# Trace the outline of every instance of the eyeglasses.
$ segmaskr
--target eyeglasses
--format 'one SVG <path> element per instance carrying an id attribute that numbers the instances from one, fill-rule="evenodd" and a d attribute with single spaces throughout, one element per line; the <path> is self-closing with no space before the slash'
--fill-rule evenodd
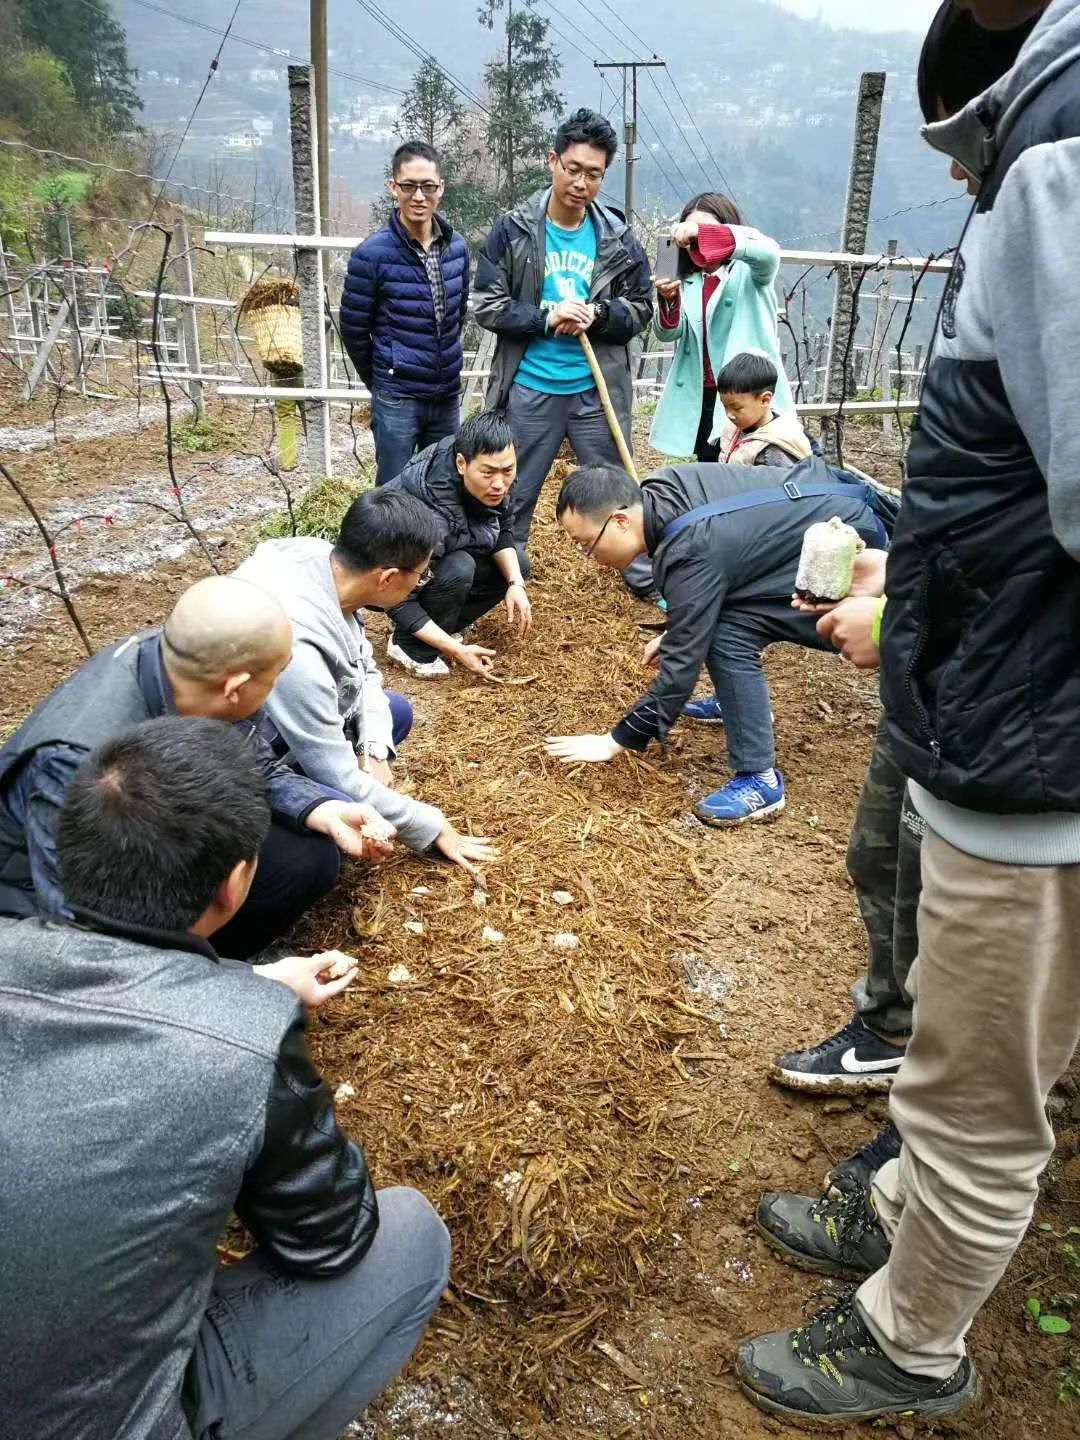
<path id="1" fill-rule="evenodd" d="M 417 576 L 415 588 L 419 589 L 427 585 L 433 578 L 433 571 L 429 565 L 421 571 L 411 571 L 407 572 Z"/>
<path id="2" fill-rule="evenodd" d="M 587 546 L 575 541 L 574 543 L 584 558 L 590 558 L 598 545 L 611 521 L 619 511 L 613 511 L 607 518 L 594 538 Z"/>
<path id="3" fill-rule="evenodd" d="M 419 190 L 426 199 L 434 198 L 439 192 L 442 187 L 442 182 L 428 181 L 421 182 L 409 180 L 398 181 L 394 180 L 394 185 L 406 197 L 414 197 Z"/>
<path id="4" fill-rule="evenodd" d="M 563 162 L 561 156 L 557 156 L 558 164 L 570 178 L 575 180 L 583 177 L 590 186 L 599 186 L 605 177 L 605 171 L 600 169 L 582 167 L 574 162 L 568 165 Z"/>

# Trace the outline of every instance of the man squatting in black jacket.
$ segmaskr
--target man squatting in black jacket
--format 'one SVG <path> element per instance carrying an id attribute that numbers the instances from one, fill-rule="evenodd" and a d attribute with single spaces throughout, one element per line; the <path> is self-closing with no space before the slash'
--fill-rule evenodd
<path id="1" fill-rule="evenodd" d="M 298 994 L 242 963 L 220 959 L 209 941 L 243 906 L 271 820 L 265 783 L 250 745 L 236 726 L 174 715 L 145 722 L 111 739 L 85 760 L 67 788 L 58 833 L 59 866 L 74 920 L 0 919 L 0 1002 L 4 1033 L 0 1273 L 0 1347 L 7 1377 L 0 1417 L 3 1440 L 200 1440 L 244 1434 L 264 1440 L 334 1440 L 401 1369 L 415 1348 L 447 1280 L 451 1242 L 441 1220 L 424 1197 L 408 1187 L 374 1191 L 362 1152 L 337 1125 L 329 1092 L 309 1057 Z M 234 1210 L 257 1241 L 254 1254 L 224 1270 L 216 1265 L 215 1244 Z M 315 956 L 297 993 L 313 1005 L 339 992 L 356 972 L 321 985 Z"/>
<path id="2" fill-rule="evenodd" d="M 778 815 L 784 804 L 783 778 L 775 767 L 775 745 L 768 689 L 762 667 L 762 651 L 780 640 L 818 650 L 832 648 L 816 631 L 816 617 L 796 612 L 791 604 L 804 533 L 811 524 L 837 516 L 853 526 L 867 545 L 881 547 L 886 533 L 868 501 L 866 486 L 846 483 L 819 461 L 808 459 L 764 491 L 762 472 L 746 465 L 696 464 L 666 467 L 640 486 L 620 467 L 596 464 L 567 478 L 555 507 L 558 521 L 584 554 L 604 567 L 622 570 L 638 555 L 649 554 L 657 586 L 668 605 L 666 632 L 646 646 L 644 664 L 659 667 L 658 679 L 610 734 L 548 738 L 549 753 L 567 762 L 608 761 L 625 749 L 644 751 L 652 739 L 663 741 L 689 701 L 703 665 L 709 670 L 726 729 L 731 780 L 694 807 L 696 816 L 713 826 L 728 826 Z M 760 491 L 769 498 L 723 514 L 700 515 L 681 526 L 680 519 L 703 507 Z M 824 487 L 828 494 L 801 493 Z"/>
<path id="3" fill-rule="evenodd" d="M 432 554 L 431 569 L 410 598 L 389 610 L 395 627 L 387 649 L 388 657 L 418 676 L 436 679 L 450 674 L 443 656 L 484 677 L 493 669 L 493 650 L 463 642 L 460 633 L 503 600 L 510 624 L 519 624 L 523 635 L 531 629 L 532 615 L 525 585 L 530 569 L 523 542 L 515 541 L 509 510 L 518 469 L 514 436 L 505 418 L 495 411 L 482 411 L 468 419 L 455 436 L 443 438 L 414 457 L 384 489 L 401 491 L 420 500 L 437 518 L 443 535 Z"/>

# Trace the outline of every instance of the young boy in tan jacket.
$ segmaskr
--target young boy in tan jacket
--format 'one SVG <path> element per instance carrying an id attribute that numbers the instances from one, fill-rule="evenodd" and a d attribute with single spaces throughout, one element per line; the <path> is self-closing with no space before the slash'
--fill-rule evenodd
<path id="1" fill-rule="evenodd" d="M 773 405 L 778 373 L 775 363 L 763 353 L 742 352 L 727 363 L 717 377 L 718 398 L 726 414 L 728 423 L 721 433 L 718 459 L 724 463 L 788 468 L 811 454 L 810 442 L 794 411 L 775 412 Z"/>

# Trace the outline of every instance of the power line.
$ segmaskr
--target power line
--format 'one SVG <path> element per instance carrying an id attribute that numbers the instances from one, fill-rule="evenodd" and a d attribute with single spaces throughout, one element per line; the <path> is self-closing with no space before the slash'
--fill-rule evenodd
<path id="1" fill-rule="evenodd" d="M 677 84 L 669 66 L 665 61 L 664 69 L 679 100 L 713 167 L 714 173 L 734 200 L 734 191 Z M 606 0 L 599 1 L 610 12 L 647 53 L 656 59 L 658 54 L 618 14 Z M 649 77 L 677 132 L 686 138 L 682 126 L 676 117 L 656 78 L 650 70 Z M 592 11 L 585 0 L 577 1 L 594 22 L 602 27 L 612 39 L 618 40 L 611 27 Z M 695 161 L 701 170 L 708 185 L 714 182 L 696 150 L 687 142 Z"/>
<path id="2" fill-rule="evenodd" d="M 416 40 L 395 21 L 385 14 L 373 0 L 355 0 L 359 7 L 394 38 L 402 44 L 418 59 L 431 62 L 461 94 L 465 95 L 475 106 L 485 114 L 491 113 L 477 95 L 461 82 L 450 72 L 428 51 L 424 50 Z"/>
<path id="3" fill-rule="evenodd" d="M 648 76 L 677 132 L 683 134 L 682 127 L 677 120 L 666 97 L 661 90 L 658 81 L 650 69 Z M 705 178 L 706 184 L 711 183 L 709 174 L 699 154 L 694 151 L 694 159 Z"/>
<path id="4" fill-rule="evenodd" d="M 870 217 L 867 223 L 869 227 L 915 212 L 945 205 L 969 199 L 968 195 L 961 193 L 955 193 L 938 199 L 916 203 L 881 215 Z M 790 242 L 788 248 L 801 248 L 807 241 L 836 236 L 841 227 L 837 225 L 830 229 L 814 232 L 797 242 Z"/>
<path id="5" fill-rule="evenodd" d="M 694 115 L 684 98 L 669 67 L 665 67 L 668 78 L 694 129 L 704 147 L 715 172 L 730 197 L 735 200 L 734 190 L 719 164 Z"/>
<path id="6" fill-rule="evenodd" d="M 166 16 L 176 21 L 209 33 L 220 36 L 224 34 L 221 29 L 148 0 L 129 0 L 134 4 Z M 241 35 L 234 33 L 230 37 L 231 43 L 244 45 L 265 54 L 296 63 L 309 63 L 308 57 L 297 56 L 287 49 L 270 46 Z M 354 83 L 368 86 L 374 89 L 400 95 L 407 92 L 395 87 L 330 66 L 328 72 Z M 94 0 L 80 0 L 90 8 L 94 8 Z"/>
<path id="7" fill-rule="evenodd" d="M 688 192 L 693 188 L 657 128 L 643 108 L 639 106 L 639 111 L 643 124 L 647 125 L 657 143 L 662 147 L 673 168 L 683 182 Z M 573 28 L 590 47 L 595 47 L 595 42 L 561 11 L 557 7 L 551 0 L 543 0 L 544 4 Z M 591 58 L 595 61 L 595 56 L 590 57 L 584 53 L 573 39 L 560 30 L 554 23 L 549 21 L 550 28 L 577 51 L 585 59 Z M 674 186 L 661 167 L 661 174 L 674 193 Z M 600 49 L 601 58 L 609 62 L 612 58 Z M 653 153 L 649 149 L 650 156 Z"/>
<path id="8" fill-rule="evenodd" d="M 656 53 L 618 13 L 606 0 L 600 0 L 601 4 L 618 20 L 620 24 L 641 47 L 645 53 L 653 58 L 658 58 Z"/>
<path id="9" fill-rule="evenodd" d="M 655 154 L 650 147 L 646 147 L 643 153 L 648 155 L 650 159 L 657 169 L 659 175 L 677 201 L 681 205 L 682 199 L 670 177 L 660 164 Z M 620 98 L 612 83 L 608 81 L 603 71 L 599 71 L 601 78 L 601 107 L 603 107 L 603 95 L 605 86 L 611 93 L 613 106 L 619 107 L 621 103 Z M 644 223 L 644 218 L 635 210 L 635 216 Z M 609 120 L 612 116 L 606 116 Z"/>
<path id="10" fill-rule="evenodd" d="M 197 113 L 218 68 L 220 59 L 243 0 L 236 0 L 227 26 L 221 37 L 216 51 L 210 63 L 207 75 L 194 106 L 189 115 L 181 138 L 174 152 L 166 173 L 151 207 L 148 218 L 152 220 L 177 160 L 189 134 Z"/>
<path id="11" fill-rule="evenodd" d="M 648 127 L 657 143 L 662 147 L 676 172 L 682 181 L 687 195 L 695 188 L 688 179 L 675 160 L 670 148 L 663 139 L 658 127 L 654 123 L 643 106 L 639 105 L 639 111 L 643 124 Z M 622 43 L 617 35 L 612 31 L 611 27 L 591 10 L 584 0 L 577 0 L 595 24 L 601 28 L 610 40 L 614 40 L 617 45 Z M 658 83 L 650 70 L 650 78 L 661 100 L 664 105 L 676 131 L 685 141 L 686 137 Z M 701 169 L 707 185 L 713 183 L 693 147 L 687 142 L 688 148 Z M 562 16 L 590 46 L 595 43 L 576 25 L 567 16 Z M 713 156 L 716 170 L 724 184 L 728 187 L 728 183 Z M 552 0 L 542 0 L 546 5 L 557 13 L 561 13 L 556 8 Z M 601 56 L 606 60 L 610 61 L 611 57 L 601 50 Z M 640 41 L 630 26 L 623 26 Z M 670 77 L 670 70 L 665 61 L 664 67 Z M 696 123 L 691 115 L 691 122 L 696 128 Z M 702 135 L 702 143 L 707 145 Z M 659 58 L 652 52 L 654 59 Z M 650 47 L 645 46 L 646 51 Z"/>

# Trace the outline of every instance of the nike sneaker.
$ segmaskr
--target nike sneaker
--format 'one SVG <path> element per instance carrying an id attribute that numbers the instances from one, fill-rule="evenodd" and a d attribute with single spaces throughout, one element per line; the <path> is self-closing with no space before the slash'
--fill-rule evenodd
<path id="1" fill-rule="evenodd" d="M 777 1083 L 796 1090 L 841 1094 L 861 1094 L 887 1090 L 899 1071 L 906 1047 L 891 1044 L 866 1027 L 857 1014 L 847 1025 L 812 1049 L 782 1053 L 772 1065 L 770 1075 Z"/>
<path id="2" fill-rule="evenodd" d="M 968 1358 L 946 1379 L 920 1377 L 900 1369 L 881 1350 L 862 1317 L 857 1303 L 843 1298 L 818 1312 L 804 1325 L 745 1341 L 739 1347 L 735 1370 L 741 1390 L 755 1406 L 792 1425 L 805 1430 L 845 1430 L 860 1421 L 880 1421 L 891 1425 L 931 1421 L 957 1413 L 978 1399 L 979 1379 Z"/>

